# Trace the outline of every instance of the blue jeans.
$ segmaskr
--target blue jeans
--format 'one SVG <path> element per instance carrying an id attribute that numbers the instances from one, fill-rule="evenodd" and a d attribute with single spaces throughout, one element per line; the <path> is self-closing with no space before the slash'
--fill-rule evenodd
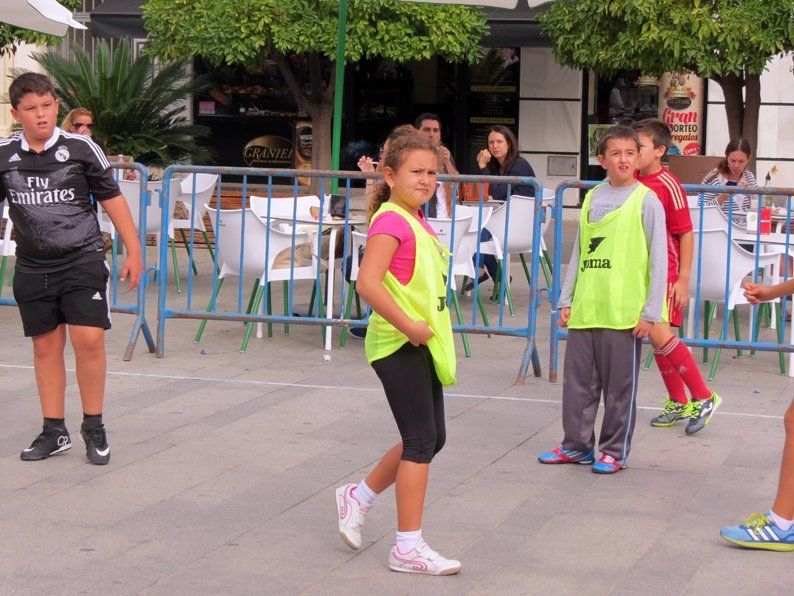
<path id="1" fill-rule="evenodd" d="M 494 255 L 480 253 L 478 262 L 476 253 L 473 257 L 473 261 L 476 269 L 478 270 L 482 267 L 484 267 L 492 279 L 496 279 L 497 275 L 497 269 L 498 261 Z M 492 239 L 492 234 L 486 229 L 482 229 L 480 237 L 481 243 Z"/>

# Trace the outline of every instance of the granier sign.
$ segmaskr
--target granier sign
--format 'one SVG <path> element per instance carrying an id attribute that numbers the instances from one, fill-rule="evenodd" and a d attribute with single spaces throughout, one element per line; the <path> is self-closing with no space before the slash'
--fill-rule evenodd
<path id="1" fill-rule="evenodd" d="M 293 167 L 293 157 L 294 147 L 291 141 L 283 137 L 272 135 L 267 135 L 255 138 L 248 142 L 243 149 L 243 158 L 246 165 L 250 167 L 279 168 L 284 168 L 288 169 Z"/>

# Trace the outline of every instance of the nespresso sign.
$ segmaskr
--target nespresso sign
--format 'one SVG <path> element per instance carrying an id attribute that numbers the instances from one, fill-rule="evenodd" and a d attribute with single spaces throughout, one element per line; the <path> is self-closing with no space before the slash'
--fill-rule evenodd
<path id="1" fill-rule="evenodd" d="M 253 139 L 247 143 L 243 150 L 243 159 L 247 166 L 252 167 L 287 168 L 293 167 L 294 155 L 294 147 L 291 141 L 283 137 L 272 135 L 258 137 Z"/>

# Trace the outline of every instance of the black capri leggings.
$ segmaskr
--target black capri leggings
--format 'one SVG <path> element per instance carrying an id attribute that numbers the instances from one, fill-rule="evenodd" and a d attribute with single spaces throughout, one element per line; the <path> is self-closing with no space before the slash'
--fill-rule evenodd
<path id="1" fill-rule="evenodd" d="M 383 385 L 386 396 L 401 435 L 403 444 L 402 460 L 418 463 L 430 463 L 436 453 L 440 451 L 444 445 L 446 437 L 442 386 L 436 374 L 430 351 L 425 345 L 416 347 L 408 342 L 394 353 L 371 363 Z"/>

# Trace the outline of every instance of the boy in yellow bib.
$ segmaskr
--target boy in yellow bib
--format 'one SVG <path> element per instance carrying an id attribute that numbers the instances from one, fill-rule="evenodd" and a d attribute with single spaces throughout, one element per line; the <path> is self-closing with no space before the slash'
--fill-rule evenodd
<path id="1" fill-rule="evenodd" d="M 561 446 L 541 455 L 539 461 L 546 464 L 578 463 L 592 465 L 593 473 L 612 474 L 626 468 L 636 416 L 636 396 L 642 339 L 648 337 L 654 323 L 661 323 L 666 302 L 667 238 L 664 208 L 654 193 L 634 179 L 640 144 L 634 131 L 626 126 L 614 126 L 605 133 L 598 145 L 598 160 L 607 173 L 607 180 L 587 193 L 581 212 L 579 231 L 558 304 L 560 325 L 569 328 L 563 375 L 563 422 L 564 438 Z M 603 393 L 605 411 L 598 446 L 601 456 L 596 462 L 594 425 L 599 402 Z"/>
<path id="2" fill-rule="evenodd" d="M 445 277 L 450 263 L 420 208 L 435 192 L 438 167 L 438 152 L 427 139 L 408 136 L 394 140 L 382 158 L 384 179 L 370 205 L 370 224 L 366 249 L 357 280 L 357 290 L 372 308 L 365 346 L 367 359 L 380 379 L 402 439 L 386 453 L 367 477 L 357 484 L 346 484 L 336 490 L 339 531 L 344 542 L 356 551 L 362 544 L 361 530 L 366 516 L 378 494 L 395 483 L 398 520 L 395 544 L 389 555 L 389 567 L 394 571 L 435 575 L 452 575 L 462 569 L 459 561 L 447 559 L 431 549 L 422 538 L 421 523 L 430 462 L 446 442 L 442 386 L 455 384 L 456 363 L 450 318 L 446 302 L 447 290 Z"/>

